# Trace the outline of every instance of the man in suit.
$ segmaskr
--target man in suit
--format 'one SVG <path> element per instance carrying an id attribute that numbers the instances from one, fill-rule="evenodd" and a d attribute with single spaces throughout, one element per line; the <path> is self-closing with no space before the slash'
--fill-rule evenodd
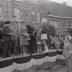
<path id="1" fill-rule="evenodd" d="M 9 26 L 10 25 L 5 23 L 3 27 L 3 38 L 4 42 L 3 45 L 3 49 L 4 57 L 8 57 L 11 56 L 11 39 L 12 35 L 11 34 L 11 30 Z"/>

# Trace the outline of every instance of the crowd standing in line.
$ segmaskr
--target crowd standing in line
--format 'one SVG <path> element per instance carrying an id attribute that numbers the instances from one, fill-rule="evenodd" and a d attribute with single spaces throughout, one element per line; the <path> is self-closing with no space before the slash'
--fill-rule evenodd
<path id="1" fill-rule="evenodd" d="M 21 54 L 29 53 L 32 54 L 38 52 L 48 52 L 48 49 L 58 49 L 56 50 L 61 49 L 63 49 L 65 44 L 67 41 L 66 39 L 68 36 L 53 34 L 48 34 L 46 27 L 45 29 L 44 26 L 40 25 L 36 27 L 35 27 L 30 24 L 27 25 L 23 23 L 12 23 L 15 24 L 10 26 L 9 24 L 4 24 L 3 28 L 0 30 L 0 42 L 1 46 L 0 44 L 1 48 L 1 51 L 3 49 L 3 52 L 5 50 L 4 54 L 5 52 L 5 56 L 7 52 L 7 47 L 8 49 L 11 54 L 8 55 L 14 54 L 18 54 L 16 55 Z M 6 47 L 4 50 L 3 48 L 1 47 L 6 46 Z M 7 44 L 10 43 L 12 44 Z M 4 44 L 6 45 L 3 45 Z"/>
<path id="2" fill-rule="evenodd" d="M 70 62 L 71 59 L 72 61 L 72 39 L 70 35 L 70 39 L 68 36 L 56 34 L 57 33 L 52 34 L 54 33 L 48 34 L 47 28 L 42 25 L 38 25 L 40 26 L 35 27 L 30 24 L 20 23 L 15 22 L 14 24 L 13 22 L 11 26 L 10 24 L 12 23 L 4 23 L 3 27 L 0 29 L 0 57 L 4 57 L 3 58 L 12 56 L 13 55 L 18 55 L 23 54 L 21 55 L 27 54 L 31 54 L 29 55 L 36 53 L 43 53 L 47 52 L 51 49 L 53 49 L 57 50 L 58 54 L 60 50 L 63 50 L 63 55 L 66 59 L 66 64 L 68 71 L 71 70 L 70 65 L 72 63 L 68 63 Z"/>

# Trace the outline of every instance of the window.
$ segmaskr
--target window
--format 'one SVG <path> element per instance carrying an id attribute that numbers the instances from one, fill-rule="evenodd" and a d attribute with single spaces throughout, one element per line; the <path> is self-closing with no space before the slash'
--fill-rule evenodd
<path id="1" fill-rule="evenodd" d="M 31 21 L 33 22 L 37 22 L 37 12 L 36 11 L 32 11 L 31 14 L 31 19 L 32 17 Z"/>
<path id="2" fill-rule="evenodd" d="M 35 14 L 34 10 L 33 12 L 32 10 L 32 16 L 36 15 Z"/>
<path id="3" fill-rule="evenodd" d="M 65 27 L 65 21 L 63 21 L 63 27 Z"/>
<path id="4" fill-rule="evenodd" d="M 68 27 L 72 27 L 72 22 L 69 22 L 68 25 Z"/>
<path id="5" fill-rule="evenodd" d="M 68 24 L 68 27 L 70 27 L 70 21 Z"/>
<path id="6" fill-rule="evenodd" d="M 16 21 L 20 21 L 21 19 L 20 9 L 14 8 L 14 16 Z"/>
<path id="7" fill-rule="evenodd" d="M 39 24 L 40 20 L 40 14 L 41 13 L 37 12 L 37 21 Z"/>
<path id="8" fill-rule="evenodd" d="M 58 22 L 56 21 L 50 21 L 50 25 L 55 26 L 53 27 L 58 28 Z"/>
<path id="9" fill-rule="evenodd" d="M 2 8 L 1 6 L 0 8 L 0 20 L 2 20 L 3 19 Z"/>

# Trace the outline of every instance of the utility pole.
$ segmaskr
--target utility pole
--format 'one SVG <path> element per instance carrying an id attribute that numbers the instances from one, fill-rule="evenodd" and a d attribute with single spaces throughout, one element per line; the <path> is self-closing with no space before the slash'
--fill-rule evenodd
<path id="1" fill-rule="evenodd" d="M 7 22 L 9 20 L 8 15 L 8 9 L 9 11 L 8 6 L 8 0 L 7 1 Z"/>

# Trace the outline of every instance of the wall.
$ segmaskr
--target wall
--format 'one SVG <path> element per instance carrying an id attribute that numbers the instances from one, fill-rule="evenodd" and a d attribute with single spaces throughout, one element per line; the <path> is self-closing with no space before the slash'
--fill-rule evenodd
<path id="1" fill-rule="evenodd" d="M 44 11 L 41 9 L 41 10 L 39 8 L 38 9 L 36 5 L 28 4 L 26 1 L 25 3 L 19 2 L 19 1 L 11 0 L 11 1 L 8 1 L 8 2 L 4 0 L 0 0 L 0 7 L 2 7 L 2 15 L 3 17 L 2 18 L 3 18 L 3 20 L 10 20 L 10 21 L 13 21 L 16 20 L 16 18 L 22 21 L 29 22 L 31 23 L 31 22 L 35 22 L 35 23 L 37 22 L 38 23 L 41 22 L 41 20 L 42 18 L 47 18 L 48 21 L 47 22 L 48 22 L 48 25 L 51 20 L 54 20 L 58 22 L 58 26 L 59 28 L 57 28 L 57 31 L 58 33 L 62 33 L 63 35 L 64 31 L 65 31 L 65 28 L 63 28 L 65 23 L 65 27 L 68 27 L 69 21 L 71 23 L 70 26 L 72 27 L 72 19 L 67 18 L 65 19 L 65 18 L 62 19 L 62 18 L 57 18 L 57 17 L 50 17 L 48 16 L 48 11 Z M 20 11 L 18 15 L 14 15 L 17 14 L 17 12 L 16 13 L 14 13 L 14 9 L 19 9 Z M 34 12 L 36 14 L 32 15 L 32 12 Z M 37 13 L 39 14 L 37 15 Z M 17 18 L 16 16 L 18 16 Z M 28 4 L 28 5 L 27 4 Z M 19 15 L 19 16 L 18 16 Z"/>

